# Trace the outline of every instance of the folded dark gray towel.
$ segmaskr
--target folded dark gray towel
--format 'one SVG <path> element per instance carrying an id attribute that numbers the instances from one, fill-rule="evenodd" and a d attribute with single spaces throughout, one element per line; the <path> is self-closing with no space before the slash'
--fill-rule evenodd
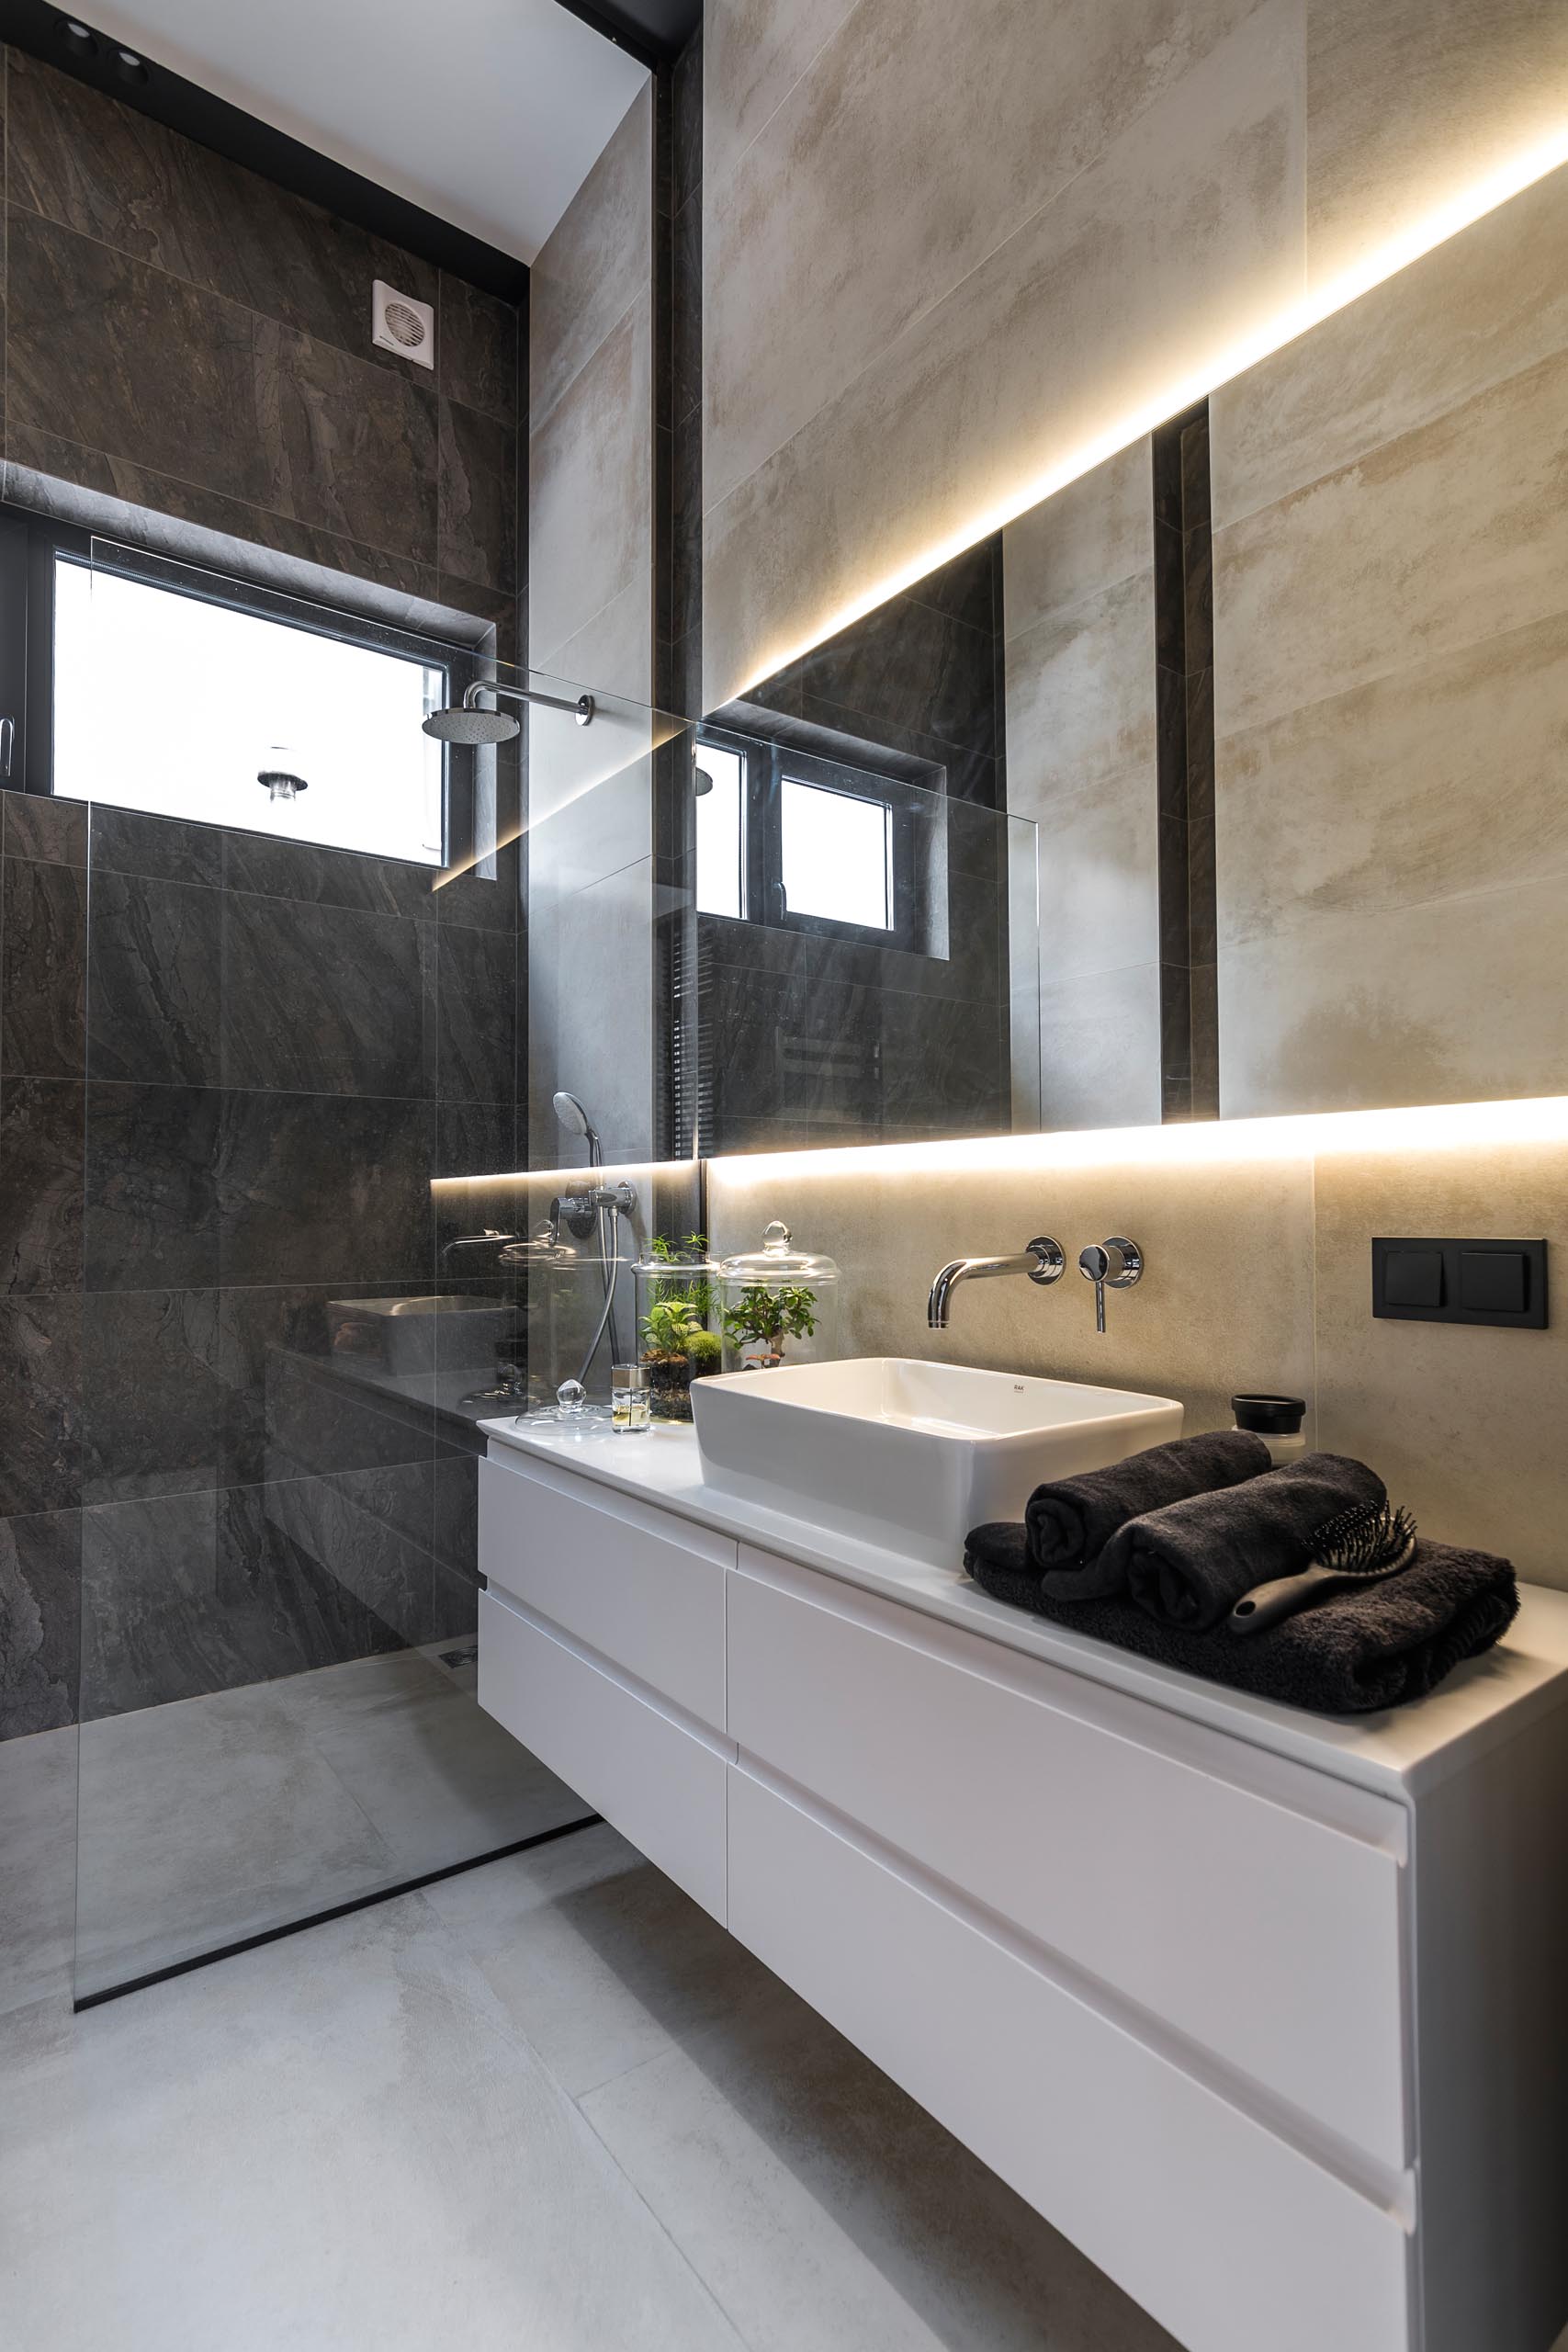
<path id="1" fill-rule="evenodd" d="M 972 1577 L 992 1597 L 1073 1630 L 1201 1678 L 1314 1712 L 1348 1716 L 1407 1704 L 1435 1689 L 1456 1666 L 1495 1645 L 1519 1608 L 1516 1572 L 1505 1558 L 1421 1541 L 1412 1566 L 1386 1580 L 1337 1595 L 1242 1641 L 1221 1630 L 1203 1634 L 1162 1623 L 1125 1598 L 1063 1604 L 1052 1600 L 1027 1559 L 1022 1528 L 1011 1522 L 975 1530 L 964 1563 Z"/>
<path id="2" fill-rule="evenodd" d="M 1196 1632 L 1218 1625 L 1241 1597 L 1258 1584 L 1300 1571 L 1313 1557 L 1314 1538 L 1335 1516 L 1359 1505 L 1379 1510 L 1388 1499 L 1382 1481 L 1365 1464 L 1348 1457 L 1315 1452 L 1236 1487 L 1190 1496 L 1129 1522 L 1109 1544 L 1100 1566 L 1106 1591 L 1125 1591 L 1153 1617 Z"/>
<path id="3" fill-rule="evenodd" d="M 1122 1589 L 1122 1568 L 1117 1567 L 1115 1582 L 1107 1582 L 1097 1570 L 1099 1561 L 1111 1539 L 1130 1521 L 1180 1499 L 1248 1480 L 1269 1469 L 1271 1458 L 1262 1440 L 1248 1431 L 1232 1430 L 1202 1433 L 1148 1449 L 1100 1470 L 1041 1485 L 1026 1506 L 1029 1555 L 1037 1572 L 1046 1575 L 1049 1591 L 1062 1599 Z"/>

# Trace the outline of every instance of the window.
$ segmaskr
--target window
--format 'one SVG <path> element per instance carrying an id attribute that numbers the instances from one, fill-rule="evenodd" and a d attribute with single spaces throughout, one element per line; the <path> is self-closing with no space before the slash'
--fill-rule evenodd
<path id="1" fill-rule="evenodd" d="M 941 953 L 922 908 L 930 893 L 921 887 L 944 816 L 942 796 L 902 780 L 763 739 L 705 732 L 695 751 L 696 905 L 700 913 L 922 953 Z"/>
<path id="2" fill-rule="evenodd" d="M 886 932 L 893 926 L 892 812 L 886 801 L 784 777 L 780 787 L 780 874 L 784 913 Z"/>
<path id="3" fill-rule="evenodd" d="M 279 616 L 237 589 L 232 600 L 90 563 L 58 548 L 53 553 L 52 789 L 70 797 L 434 865 L 443 859 L 443 748 L 422 732 L 422 719 L 448 698 L 445 662 L 369 640 L 378 633 L 345 620 L 338 635 L 314 612 L 308 622 Z M 292 791 L 262 778 L 295 779 Z"/>

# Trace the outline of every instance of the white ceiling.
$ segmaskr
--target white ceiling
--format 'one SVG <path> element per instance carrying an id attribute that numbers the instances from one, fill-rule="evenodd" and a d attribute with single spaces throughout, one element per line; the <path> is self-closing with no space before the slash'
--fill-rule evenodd
<path id="1" fill-rule="evenodd" d="M 645 81 L 647 70 L 550 0 L 90 0 L 85 20 L 103 32 L 513 256 L 531 263 Z"/>

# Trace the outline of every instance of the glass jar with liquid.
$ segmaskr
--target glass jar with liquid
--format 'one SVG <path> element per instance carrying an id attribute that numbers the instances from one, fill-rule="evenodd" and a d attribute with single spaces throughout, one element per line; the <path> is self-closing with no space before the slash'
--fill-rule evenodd
<path id="1" fill-rule="evenodd" d="M 646 1432 L 651 1428 L 651 1395 L 647 1366 L 637 1364 L 614 1364 L 611 1376 L 611 1427 L 613 1435 Z"/>

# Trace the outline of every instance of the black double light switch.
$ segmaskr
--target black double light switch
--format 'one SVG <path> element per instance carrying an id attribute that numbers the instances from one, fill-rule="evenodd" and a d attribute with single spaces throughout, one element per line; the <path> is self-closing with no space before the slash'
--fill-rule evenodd
<path id="1" fill-rule="evenodd" d="M 1372 1242 L 1373 1314 L 1378 1318 L 1412 1319 L 1521 1329 L 1544 1329 L 1548 1322 L 1547 1246 L 1545 1240 L 1397 1238 L 1375 1238 Z"/>

